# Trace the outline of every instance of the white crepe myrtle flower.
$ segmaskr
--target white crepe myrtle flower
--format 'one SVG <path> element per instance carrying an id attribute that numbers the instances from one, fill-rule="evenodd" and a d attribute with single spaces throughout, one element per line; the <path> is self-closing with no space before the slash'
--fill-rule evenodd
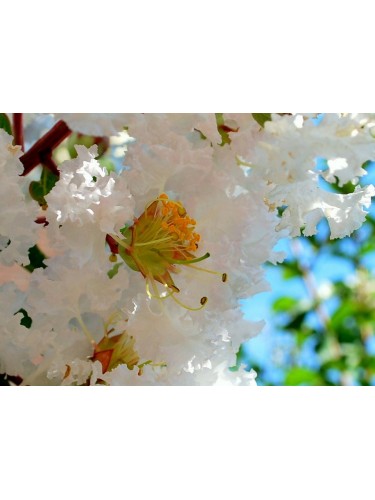
<path id="1" fill-rule="evenodd" d="M 263 324 L 245 322 L 237 300 L 268 288 L 260 265 L 267 260 L 277 261 L 283 256 L 272 253 L 272 247 L 282 235 L 275 230 L 279 221 L 263 202 L 263 198 L 268 189 L 266 182 L 256 177 L 249 179 L 248 173 L 237 165 L 234 152 L 213 144 L 200 135 L 195 135 L 193 141 L 184 133 L 170 132 L 162 148 L 158 146 L 163 140 L 157 137 L 158 130 L 153 129 L 153 137 L 156 147 L 151 149 L 139 142 L 129 146 L 129 153 L 124 161 L 128 164 L 141 150 L 144 172 L 153 172 L 151 165 L 163 165 L 158 171 L 162 188 L 171 196 L 155 191 L 155 184 L 149 176 L 147 183 L 140 164 L 124 173 L 131 189 L 137 189 L 138 200 L 147 201 L 143 209 L 139 209 L 136 221 L 123 235 L 121 255 L 132 270 L 140 273 L 130 272 L 130 288 L 139 292 L 125 306 L 129 315 L 127 331 L 135 340 L 135 347 L 141 360 L 150 359 L 157 367 L 159 378 L 161 370 L 165 379 L 184 384 L 187 376 L 192 382 L 199 372 L 210 373 L 212 383 L 220 377 L 213 367 L 224 364 L 227 369 L 236 364 L 236 354 L 242 342 L 259 332 Z M 171 159 L 188 154 L 194 144 L 191 160 L 174 163 Z M 156 253 L 148 255 L 145 250 L 149 244 L 161 258 L 155 268 Z M 139 284 L 143 279 L 149 287 L 148 293 L 140 291 Z M 221 156 L 227 157 L 228 150 L 231 161 L 226 163 Z M 176 278 L 168 273 L 178 271 Z M 201 162 L 194 161 L 199 158 L 205 159 Z"/>
<path id="2" fill-rule="evenodd" d="M 130 194 L 124 183 L 124 178 L 114 173 L 108 174 L 107 170 L 95 159 L 97 155 L 97 146 L 95 145 L 88 149 L 84 146 L 76 146 L 77 158 L 63 162 L 60 166 L 61 174 L 60 179 L 46 198 L 48 205 L 49 212 L 56 214 L 56 221 L 60 224 L 64 224 L 67 219 L 81 226 L 87 223 L 96 222 L 102 232 L 110 232 L 119 228 L 127 220 L 132 218 L 132 202 Z"/>
<path id="3" fill-rule="evenodd" d="M 48 265 L 47 269 L 36 269 L 32 274 L 29 293 L 26 302 L 26 307 L 31 317 L 44 315 L 45 321 L 51 325 L 67 326 L 74 318 L 80 320 L 84 314 L 98 314 L 105 318 L 110 315 L 117 306 L 128 286 L 128 270 L 124 267 L 120 268 L 115 276 L 110 280 L 106 270 L 95 260 L 77 269 L 75 261 L 64 256 L 58 256 L 47 261 Z M 98 333 L 100 339 L 101 332 Z"/>
<path id="4" fill-rule="evenodd" d="M 59 382 L 63 385 L 95 385 L 98 379 L 102 377 L 102 364 L 98 361 L 93 362 L 89 360 L 84 360 L 76 358 L 68 363 L 60 362 L 54 362 L 46 375 L 49 380 Z"/>
<path id="5" fill-rule="evenodd" d="M 25 326 L 21 322 L 25 315 L 25 305 L 27 294 L 24 290 L 20 290 L 15 283 L 5 283 L 0 286 L 0 316 L 2 319 L 0 327 L 0 373 L 6 373 L 9 375 L 19 376 L 23 378 L 35 370 L 38 362 L 40 362 L 40 353 L 47 349 L 47 346 L 52 346 L 53 335 L 37 330 L 33 333 Z"/>
<path id="6" fill-rule="evenodd" d="M 13 282 L 0 285 L 0 313 L 3 321 L 0 330 L 0 372 L 21 377 L 25 385 L 42 385 L 56 382 L 61 379 L 48 379 L 47 375 L 54 365 L 66 365 L 78 357 L 87 361 L 93 354 L 93 343 L 98 342 L 103 336 L 105 323 L 108 317 L 122 305 L 121 297 L 127 286 L 127 271 L 121 268 L 111 280 L 103 269 L 98 269 L 94 264 L 80 269 L 68 267 L 71 262 L 64 256 L 48 259 L 48 267 L 44 269 L 36 269 L 30 276 L 28 289 L 24 279 L 20 290 Z M 30 325 L 21 323 L 25 315 Z"/>
<path id="7" fill-rule="evenodd" d="M 372 130 L 374 126 L 374 121 L 371 115 L 355 114 L 342 114 L 326 113 L 318 126 L 314 125 L 314 120 L 306 120 L 301 130 L 303 138 L 303 143 L 307 145 L 310 150 L 314 152 L 316 156 L 324 158 L 328 160 L 328 169 L 322 176 L 329 182 L 334 182 L 337 177 L 339 186 L 366 175 L 366 170 L 361 167 L 369 160 L 375 160 L 375 140 Z"/>
<path id="8" fill-rule="evenodd" d="M 6 133 L 4 130 L 0 129 L 0 208 L 2 215 L 0 219 L 0 263 L 10 265 L 17 261 L 20 264 L 28 264 L 28 249 L 36 243 L 36 234 L 35 221 L 39 212 L 39 207 L 31 199 L 27 199 L 25 181 L 20 175 L 23 171 L 23 166 L 19 159 L 22 154 L 20 147 L 12 145 L 13 137 Z"/>
<path id="9" fill-rule="evenodd" d="M 355 191 L 351 194 L 344 195 L 327 192 L 319 188 L 316 181 L 308 180 L 300 183 L 299 191 L 292 187 L 290 189 L 278 187 L 273 190 L 268 199 L 269 203 L 275 206 L 287 205 L 278 229 L 291 228 L 291 236 L 299 236 L 301 226 L 306 237 L 317 233 L 317 225 L 322 218 L 326 218 L 330 228 L 330 239 L 341 238 L 347 236 L 360 227 L 365 220 L 367 212 L 363 208 L 368 208 L 371 204 L 371 197 L 375 195 L 375 187 L 371 185 L 364 188 L 356 187 Z"/>
<path id="10" fill-rule="evenodd" d="M 12 266 L 5 266 L 0 264 L 0 286 L 6 283 L 14 283 L 20 291 L 26 291 L 29 286 L 31 275 L 25 268 L 17 264 L 13 264 Z"/>
<path id="11" fill-rule="evenodd" d="M 193 372 L 184 370 L 177 374 L 173 374 L 169 373 L 166 367 L 146 365 L 142 368 L 142 373 L 136 370 L 129 370 L 123 365 L 118 367 L 115 371 L 104 374 L 101 378 L 109 385 L 118 385 L 122 386 L 126 385 L 133 386 L 167 386 L 171 385 L 186 386 L 238 385 L 249 386 L 256 386 L 256 373 L 254 370 L 246 371 L 241 366 L 238 370 L 232 371 L 227 369 L 226 363 L 222 363 L 214 368 L 210 365 Z"/>
<path id="12" fill-rule="evenodd" d="M 70 129 L 79 133 L 92 136 L 111 136 L 116 135 L 124 130 L 124 128 L 127 124 L 128 118 L 128 114 L 116 113 L 54 113 L 55 119 L 65 121 Z"/>
<path id="13" fill-rule="evenodd" d="M 268 182 L 270 189 L 264 198 L 272 211 L 281 206 L 285 209 L 278 229 L 289 228 L 291 236 L 298 236 L 302 227 L 305 235 L 315 234 L 317 230 L 316 225 L 323 217 L 327 218 L 331 231 L 331 238 L 343 237 L 349 235 L 363 223 L 366 213 L 362 208 L 369 207 L 374 191 L 373 185 L 363 188 L 357 185 L 355 193 L 344 195 L 327 192 L 319 183 L 320 176 L 333 183 L 336 177 L 341 185 L 366 174 L 362 166 L 367 160 L 375 159 L 375 141 L 365 124 L 370 120 L 362 117 L 350 116 L 330 115 L 316 126 L 310 118 L 297 127 L 295 117 L 286 116 L 278 118 L 275 114 L 272 121 L 266 122 L 264 132 L 252 154 L 251 162 L 254 170 Z M 316 169 L 318 157 L 328 159 L 328 169 L 325 173 Z"/>
<path id="14" fill-rule="evenodd" d="M 128 146 L 124 165 L 130 167 L 127 177 L 132 192 L 136 197 L 137 209 L 141 209 L 147 201 L 146 193 L 149 198 L 166 190 L 165 185 L 170 176 L 189 168 L 194 170 L 194 178 L 197 179 L 212 168 L 212 160 L 215 146 L 221 144 L 222 138 L 219 132 L 215 114 L 154 114 L 150 115 L 137 114 L 129 116 L 129 133 L 135 141 Z"/>
<path id="15" fill-rule="evenodd" d="M 60 165 L 61 177 L 46 198 L 48 205 L 46 215 L 50 224 L 47 229 L 51 241 L 55 241 L 61 250 L 68 250 L 73 253 L 82 264 L 98 257 L 102 261 L 107 258 L 105 250 L 105 238 L 107 233 L 117 232 L 125 223 L 133 218 L 134 201 L 127 187 L 126 181 L 123 175 L 112 172 L 108 174 L 107 170 L 95 159 L 97 155 L 97 146 L 95 145 L 88 149 L 84 146 L 76 146 L 78 157 L 64 162 Z"/>

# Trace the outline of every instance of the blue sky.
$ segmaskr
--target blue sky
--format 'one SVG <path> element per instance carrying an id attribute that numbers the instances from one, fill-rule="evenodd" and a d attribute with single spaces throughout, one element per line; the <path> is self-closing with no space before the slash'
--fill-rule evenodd
<path id="1" fill-rule="evenodd" d="M 288 352 L 294 345 L 294 337 L 278 330 L 271 304 L 280 296 L 284 296 L 287 288 L 287 294 L 298 299 L 308 299 L 308 294 L 303 281 L 299 278 L 283 280 L 281 266 L 267 266 L 266 271 L 267 280 L 272 284 L 272 291 L 259 294 L 242 302 L 246 319 L 254 321 L 265 319 L 267 324 L 264 330 L 256 337 L 245 344 L 245 352 L 249 362 L 249 368 L 252 362 L 261 365 L 265 371 L 265 378 L 275 384 L 282 384 L 284 379 L 284 373 L 280 365 L 288 365 Z M 328 247 L 325 251 L 323 246 L 314 264 L 314 277 L 318 287 L 328 282 L 345 280 L 356 271 L 350 258 L 332 256 Z M 314 352 L 313 345 L 315 339 L 309 339 L 305 344 L 300 359 L 301 365 L 314 369 L 319 365 L 319 360 Z M 340 246 L 345 253 L 351 254 L 357 249 L 351 237 L 342 239 Z M 368 175 L 361 179 L 361 185 L 375 183 L 375 162 L 368 167 Z M 362 260 L 363 265 L 375 274 L 375 252 L 365 256 Z M 289 239 L 284 239 L 279 242 L 276 249 L 285 251 L 288 257 L 292 255 L 291 243 Z M 303 237 L 299 238 L 303 251 L 303 258 L 310 259 L 311 249 Z M 325 238 L 329 230 L 327 222 L 323 221 L 318 226 L 318 237 Z M 324 302 L 328 313 L 332 313 L 337 305 L 338 300 L 334 298 Z M 358 230 L 358 235 L 364 244 L 369 229 L 365 226 Z M 375 354 L 375 337 L 372 337 L 367 343 L 368 352 Z M 337 383 L 339 374 L 332 370 L 331 377 L 332 382 Z M 375 206 L 373 203 L 369 211 L 371 215 L 375 217 Z M 258 384 L 263 382 L 258 379 Z"/>

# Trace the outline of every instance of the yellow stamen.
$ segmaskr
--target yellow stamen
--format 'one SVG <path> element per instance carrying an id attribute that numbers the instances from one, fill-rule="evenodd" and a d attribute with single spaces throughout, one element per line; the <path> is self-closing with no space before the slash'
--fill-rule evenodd
<path id="1" fill-rule="evenodd" d="M 134 224 L 121 230 L 122 237 L 111 235 L 119 245 L 119 255 L 131 269 L 141 272 L 146 280 L 146 291 L 149 298 L 155 298 L 161 301 L 170 296 L 183 307 L 189 310 L 201 310 L 207 302 L 206 296 L 201 299 L 201 306 L 197 308 L 187 306 L 173 296 L 180 291 L 174 283 L 171 273 L 179 273 L 178 265 L 189 266 L 206 259 L 210 256 L 208 252 L 199 258 L 195 256 L 200 236 L 195 230 L 196 221 L 188 215 L 181 202 L 170 200 L 166 194 L 162 193 L 159 197 L 149 204 L 139 218 L 134 219 Z M 156 282 L 161 283 L 170 293 L 159 292 Z M 223 275 L 214 271 L 204 270 L 212 274 Z"/>

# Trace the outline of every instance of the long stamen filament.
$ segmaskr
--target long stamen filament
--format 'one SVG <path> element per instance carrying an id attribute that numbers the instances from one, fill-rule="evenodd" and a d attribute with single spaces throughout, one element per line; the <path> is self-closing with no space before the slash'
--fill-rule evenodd
<path id="1" fill-rule="evenodd" d="M 113 234 L 109 235 L 120 245 L 126 249 L 129 250 L 131 250 L 132 247 L 127 244 L 116 235 Z"/>
<path id="2" fill-rule="evenodd" d="M 158 299 L 163 300 L 171 296 L 171 295 L 176 292 L 170 291 L 168 291 L 166 295 L 162 296 L 163 295 L 160 295 L 154 282 L 152 280 L 153 294 L 150 290 L 150 284 L 148 280 L 146 283 L 146 291 L 149 298 L 154 298 Z M 166 288 L 168 287 L 166 286 L 165 286 Z"/>
<path id="3" fill-rule="evenodd" d="M 96 345 L 96 343 L 91 333 L 88 329 L 83 320 L 80 314 L 78 313 L 76 317 L 78 322 L 79 323 L 81 327 L 83 332 L 87 338 L 90 343 L 94 346 Z"/>
<path id="4" fill-rule="evenodd" d="M 136 243 L 133 245 L 138 247 L 142 246 L 146 246 L 153 245 L 156 243 L 164 242 L 166 241 L 170 241 L 174 239 L 171 237 L 165 237 L 167 238 L 162 238 L 153 240 L 148 242 L 140 243 Z"/>
<path id="5" fill-rule="evenodd" d="M 210 270 L 197 266 L 193 265 L 189 265 L 189 267 L 190 267 L 197 270 L 206 272 L 211 274 L 220 275 L 218 276 L 223 276 L 223 273 L 222 273 L 215 271 Z"/>
<path id="6" fill-rule="evenodd" d="M 187 260 L 174 259 L 161 254 L 159 251 L 155 251 L 168 262 L 173 263 L 171 264 L 189 265 L 193 263 L 201 262 L 202 261 L 210 257 L 210 255 L 208 252 L 204 255 L 198 258 Z"/>
<path id="7" fill-rule="evenodd" d="M 195 308 L 188 306 L 175 297 L 175 294 L 172 294 L 171 296 L 173 300 L 181 306 L 191 311 L 198 311 L 204 308 L 207 303 L 207 297 L 202 297 L 201 300 L 201 306 Z"/>

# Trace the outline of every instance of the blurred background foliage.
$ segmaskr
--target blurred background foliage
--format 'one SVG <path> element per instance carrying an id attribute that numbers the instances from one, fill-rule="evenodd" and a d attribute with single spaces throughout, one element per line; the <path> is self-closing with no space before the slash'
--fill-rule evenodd
<path id="1" fill-rule="evenodd" d="M 373 206 L 364 225 L 349 237 L 339 240 L 330 240 L 328 224 L 324 221 L 318 226 L 318 235 L 285 241 L 283 247 L 287 254 L 286 260 L 275 268 L 269 264 L 267 272 L 274 291 L 270 294 L 262 294 L 264 299 L 268 295 L 268 309 L 261 306 L 261 314 L 257 318 L 255 312 L 260 304 L 258 297 L 244 302 L 244 309 L 249 320 L 268 316 L 265 332 L 242 346 L 237 361 L 258 372 L 258 385 L 375 385 L 375 220 Z M 343 194 L 352 192 L 355 186 L 352 182 L 342 187 L 335 185 L 324 185 L 325 189 Z M 375 163 L 369 162 L 364 165 L 368 172 L 363 184 L 374 182 Z M 325 160 L 319 160 L 321 168 L 325 168 Z"/>

